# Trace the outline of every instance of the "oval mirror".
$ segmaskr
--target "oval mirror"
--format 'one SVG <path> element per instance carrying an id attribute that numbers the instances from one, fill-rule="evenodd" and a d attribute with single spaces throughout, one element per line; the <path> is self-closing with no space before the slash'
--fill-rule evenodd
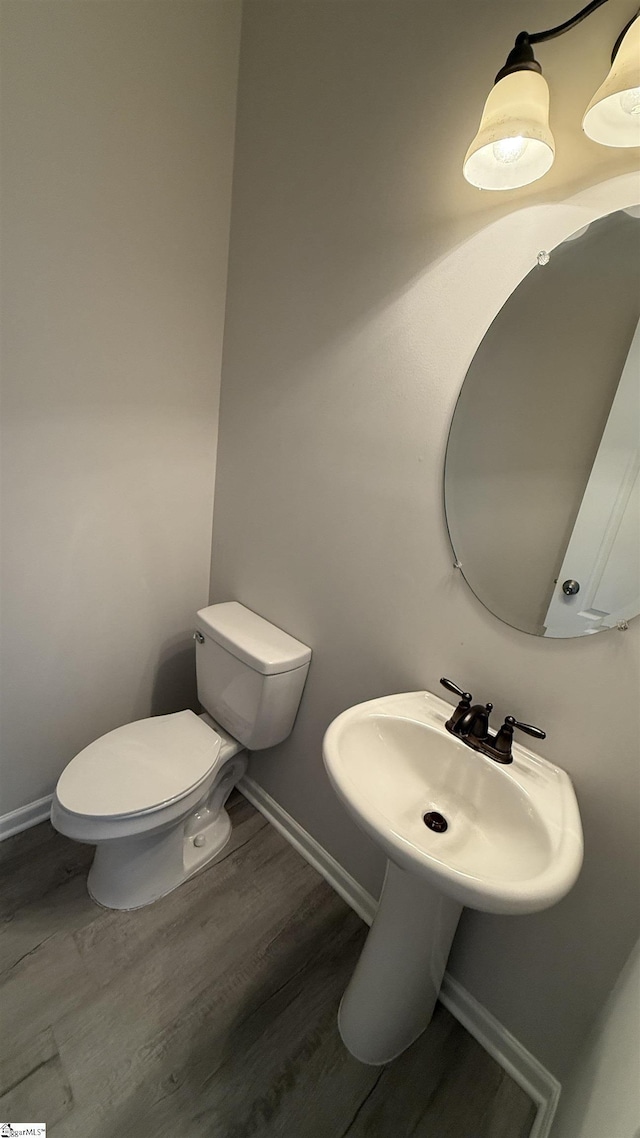
<path id="1" fill-rule="evenodd" d="M 546 637 L 572 637 L 591 634 L 629 620 L 640 612 L 640 211 L 635 208 L 603 217 L 577 233 L 536 264 L 503 306 L 485 335 L 468 370 L 453 416 L 445 462 L 445 505 L 448 528 L 457 563 L 476 597 L 496 616 L 524 632 Z"/>

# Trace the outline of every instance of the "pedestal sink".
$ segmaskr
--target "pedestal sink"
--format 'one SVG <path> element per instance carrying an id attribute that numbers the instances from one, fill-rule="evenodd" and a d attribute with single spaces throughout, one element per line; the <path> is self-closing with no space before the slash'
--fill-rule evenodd
<path id="1" fill-rule="evenodd" d="M 495 914 L 527 914 L 552 906 L 570 890 L 580 871 L 583 854 L 582 828 L 574 791 L 567 773 L 515 743 L 513 764 L 503 766 L 467 746 L 444 729 L 453 709 L 450 704 L 427 691 L 384 697 L 350 708 L 335 719 L 326 732 L 323 750 L 325 764 L 334 790 L 360 826 L 382 847 L 389 861 L 378 911 L 340 1009 L 339 1026 L 343 1040 L 353 1056 L 371 1065 L 389 1062 L 411 1044 L 429 1023 L 463 905 Z"/>

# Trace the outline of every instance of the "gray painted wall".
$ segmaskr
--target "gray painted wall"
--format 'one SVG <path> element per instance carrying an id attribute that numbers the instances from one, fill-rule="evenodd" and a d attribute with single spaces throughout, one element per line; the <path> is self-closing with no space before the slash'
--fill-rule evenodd
<path id="1" fill-rule="evenodd" d="M 638 1077 L 638 1058 L 640 1050 L 640 940 L 632 950 L 611 994 L 585 1041 L 564 1088 L 551 1138 L 600 1138 L 615 1131 L 616 1138 L 637 1138 L 640 1133 L 640 1081 Z"/>
<path id="2" fill-rule="evenodd" d="M 580 800 L 588 848 L 582 878 L 568 898 L 546 913 L 515 919 L 465 913 L 450 965 L 455 976 L 559 1076 L 624 963 L 638 929 L 638 621 L 627 632 L 549 643 L 512 630 L 488 614 L 452 572 L 440 497 L 447 427 L 465 370 L 490 321 L 535 258 L 542 219 L 561 238 L 580 226 L 580 207 L 549 211 L 548 204 L 633 167 L 634 155 L 598 147 L 580 134 L 580 114 L 607 68 L 608 47 L 633 11 L 633 3 L 613 2 L 567 38 L 544 45 L 544 68 L 551 78 L 558 161 L 546 179 L 520 194 L 482 195 L 464 183 L 459 168 L 490 84 L 518 29 L 540 23 L 540 4 L 509 0 L 356 2 L 247 1 L 243 29 L 211 594 L 212 601 L 234 597 L 314 647 L 310 674 L 294 734 L 284 745 L 252 761 L 252 774 L 370 890 L 379 888 L 384 865 L 376 849 L 353 825 L 329 788 L 321 760 L 321 739 L 328 722 L 347 705 L 387 692 L 438 687 L 438 677 L 446 674 L 505 711 L 546 726 L 549 740 L 539 749 L 571 772 Z"/>
<path id="3" fill-rule="evenodd" d="M 3 352 L 2 359 L 2 750 L 0 762 L 1 815 L 52 792 L 59 773 L 76 752 L 102 733 L 132 719 L 185 707 L 195 698 L 191 633 L 194 610 L 207 601 L 218 399 L 225 298 L 240 11 L 238 3 L 162 2 L 2 0 L 2 131 Z"/>

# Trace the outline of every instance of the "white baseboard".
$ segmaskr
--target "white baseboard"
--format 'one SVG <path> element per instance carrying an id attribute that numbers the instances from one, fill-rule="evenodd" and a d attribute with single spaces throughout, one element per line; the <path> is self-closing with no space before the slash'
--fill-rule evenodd
<path id="1" fill-rule="evenodd" d="M 0 841 L 49 819 L 53 795 L 49 795 L 6 814 L 0 817 Z"/>
<path id="2" fill-rule="evenodd" d="M 377 902 L 327 851 L 250 776 L 245 775 L 238 784 L 238 789 L 271 823 L 290 843 L 326 880 L 334 889 L 368 925 L 372 923 L 377 907 Z"/>
<path id="3" fill-rule="evenodd" d="M 440 1000 L 451 1013 L 511 1077 L 529 1096 L 537 1106 L 537 1114 L 529 1138 L 547 1138 L 560 1097 L 561 1085 L 547 1069 L 482 1005 L 456 980 L 446 971 L 439 996 Z"/>
<path id="4" fill-rule="evenodd" d="M 555 1078 L 502 1024 L 447 972 L 440 993 L 440 999 L 450 1012 L 526 1093 L 536 1105 L 538 1112 L 529 1138 L 548 1138 L 562 1088 Z M 377 901 L 274 799 L 252 777 L 246 776 L 237 784 L 240 791 L 323 877 L 366 923 L 371 924 L 377 910 Z"/>

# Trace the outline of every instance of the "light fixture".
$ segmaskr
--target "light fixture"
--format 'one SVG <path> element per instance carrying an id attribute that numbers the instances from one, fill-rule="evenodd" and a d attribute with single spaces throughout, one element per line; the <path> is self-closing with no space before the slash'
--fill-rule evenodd
<path id="1" fill-rule="evenodd" d="M 473 185 L 481 189 L 504 190 L 522 187 L 542 177 L 552 166 L 555 154 L 555 144 L 549 125 L 549 91 L 540 66 L 534 56 L 533 45 L 564 35 L 608 0 L 592 0 L 587 6 L 561 25 L 536 33 L 520 32 L 504 66 L 497 74 L 495 84 L 486 101 L 478 132 L 466 154 L 463 167 L 464 177 Z M 622 32 L 614 48 L 611 72 L 588 107 L 583 124 L 587 134 L 596 141 L 613 146 L 640 145 L 640 18 L 638 13 Z"/>
<path id="2" fill-rule="evenodd" d="M 497 190 L 518 188 L 536 180 L 548 171 L 554 161 L 555 145 L 548 121 L 549 107 L 549 92 L 539 64 L 535 59 L 530 36 L 521 32 L 504 66 L 496 77 L 495 84 L 486 101 L 479 129 L 466 155 L 463 170 L 466 180 L 480 188 Z"/>
<path id="3" fill-rule="evenodd" d="M 583 129 L 590 138 L 603 145 L 617 147 L 640 146 L 640 15 L 636 15 L 626 27 L 614 47 L 612 55 L 612 65 L 609 74 L 590 102 L 583 119 Z"/>

